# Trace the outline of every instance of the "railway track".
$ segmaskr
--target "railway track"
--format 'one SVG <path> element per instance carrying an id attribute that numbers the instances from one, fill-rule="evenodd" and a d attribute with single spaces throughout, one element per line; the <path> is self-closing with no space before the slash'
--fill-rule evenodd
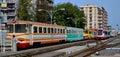
<path id="1" fill-rule="evenodd" d="M 50 52 L 55 51 L 61 49 L 67 48 L 73 46 L 87 45 L 85 44 L 88 43 L 99 42 L 97 41 L 91 40 L 93 41 L 90 40 L 88 41 L 83 41 L 71 43 L 63 44 L 52 46 L 45 47 L 33 49 L 16 52 L 10 53 L 3 54 L 5 53 L 0 53 L 0 57 L 3 57 L 1 56 L 6 57 L 34 57 L 34 55 L 36 55 Z M 100 44 L 95 46 L 94 46 L 80 50 L 81 51 L 76 51 L 76 52 L 69 54 L 64 53 L 66 52 L 63 52 L 52 54 L 53 53 L 49 54 L 51 57 L 78 57 L 76 56 L 82 57 L 86 57 L 90 56 L 90 55 L 95 53 L 96 52 L 104 49 L 109 47 L 118 46 L 116 45 L 120 44 L 120 42 L 118 42 L 110 44 L 109 43 L 115 40 L 114 38 L 110 38 L 110 39 L 103 41 L 97 44 Z"/>
<path id="2" fill-rule="evenodd" d="M 110 39 L 98 45 L 84 49 L 81 51 L 79 51 L 75 53 L 69 54 L 69 57 L 79 57 L 77 56 L 82 57 L 88 57 L 92 54 L 96 53 L 98 51 L 103 50 L 103 49 L 112 47 L 116 46 L 120 44 L 120 42 L 118 42 L 110 44 L 108 44 L 116 39 Z"/>
<path id="3" fill-rule="evenodd" d="M 73 46 L 85 45 L 87 43 L 92 43 L 96 41 L 94 40 L 89 40 L 85 41 L 82 41 L 70 43 L 62 44 L 58 45 L 50 46 L 39 48 L 32 49 L 24 50 L 16 52 L 13 52 L 7 53 L 8 52 L 4 53 L 0 53 L 0 57 L 30 57 L 37 54 L 40 54 L 48 52 L 57 50 L 67 48 Z"/>

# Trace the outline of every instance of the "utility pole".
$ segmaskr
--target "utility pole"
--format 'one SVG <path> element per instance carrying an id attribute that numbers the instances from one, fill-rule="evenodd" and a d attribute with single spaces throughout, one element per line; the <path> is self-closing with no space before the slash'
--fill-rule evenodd
<path id="1" fill-rule="evenodd" d="M 5 47 L 4 46 L 5 42 L 4 41 L 6 37 L 6 32 L 7 32 L 6 28 L 7 22 L 6 10 L 5 9 L 7 8 L 7 4 L 7 3 L 5 2 L 1 3 L 1 5 L 0 14 L 1 12 L 0 16 L 1 14 L 0 18 L 1 16 L 0 20 L 1 18 L 0 23 L 1 27 L 0 25 L 1 29 L 0 28 L 1 34 L 0 39 L 1 41 L 0 40 L 1 44 L 1 52 L 5 52 Z"/>

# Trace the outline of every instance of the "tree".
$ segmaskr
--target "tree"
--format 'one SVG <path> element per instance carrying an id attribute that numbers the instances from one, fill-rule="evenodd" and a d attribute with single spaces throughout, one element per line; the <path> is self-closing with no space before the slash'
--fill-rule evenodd
<path id="1" fill-rule="evenodd" d="M 52 4 L 53 2 L 49 0 L 37 0 L 36 5 L 37 3 L 36 13 L 35 18 L 36 16 L 36 21 L 39 22 L 46 23 L 50 23 L 50 17 L 48 13 L 49 12 L 45 12 L 48 11 L 53 10 L 53 6 L 50 6 L 51 2 Z M 38 11 L 41 9 L 42 9 L 42 11 Z M 41 4 L 41 2 L 42 2 L 42 3 Z"/>
<path id="2" fill-rule="evenodd" d="M 20 5 L 19 3 L 18 14 L 18 18 L 21 20 L 30 20 L 30 16 L 29 12 L 30 6 L 30 1 L 32 0 L 19 0 Z"/>
<path id="3" fill-rule="evenodd" d="M 80 10 L 77 6 L 72 4 L 68 2 L 69 3 L 60 4 L 55 6 L 55 10 L 62 9 L 60 8 L 65 8 L 65 9 L 64 13 L 63 11 L 61 11 L 56 12 L 55 16 L 54 14 L 55 18 L 54 17 L 56 24 L 61 25 L 75 27 L 84 28 L 85 24 L 86 20 L 85 22 L 85 17 L 84 12 L 80 11 Z"/>

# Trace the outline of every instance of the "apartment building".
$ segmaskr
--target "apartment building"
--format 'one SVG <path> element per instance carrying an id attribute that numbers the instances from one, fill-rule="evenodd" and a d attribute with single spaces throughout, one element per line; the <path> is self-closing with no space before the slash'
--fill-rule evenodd
<path id="1" fill-rule="evenodd" d="M 86 22 L 87 20 L 86 24 L 85 29 L 97 29 L 101 28 L 106 29 L 108 25 L 108 16 L 106 11 L 103 7 L 99 7 L 95 5 L 91 4 L 86 4 L 88 5 L 82 6 L 81 5 L 80 9 L 82 12 L 83 10 L 86 17 Z"/>
<path id="2" fill-rule="evenodd" d="M 1 9 L 0 14 L 0 19 L 3 19 L 3 22 L 12 21 L 16 19 L 16 4 L 17 0 L 0 0 L 0 11 Z"/>
<path id="3" fill-rule="evenodd" d="M 36 0 L 37 2 L 36 1 L 37 7 L 43 8 L 41 9 L 46 9 L 53 8 L 53 1 L 55 0 Z"/>

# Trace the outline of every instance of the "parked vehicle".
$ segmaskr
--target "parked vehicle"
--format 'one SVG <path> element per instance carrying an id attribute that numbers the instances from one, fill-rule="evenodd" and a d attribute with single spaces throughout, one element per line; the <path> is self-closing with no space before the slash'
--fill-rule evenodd
<path id="1" fill-rule="evenodd" d="M 17 40 L 17 47 L 20 48 L 27 48 L 31 46 L 37 46 L 45 44 L 56 43 L 64 42 L 69 41 L 74 41 L 83 40 L 83 29 L 79 28 L 69 27 L 63 26 L 52 24 L 48 24 L 35 22 L 27 21 L 19 21 L 19 20 L 15 22 L 8 22 L 7 28 L 8 28 L 7 38 L 10 39 L 12 39 L 12 36 L 15 35 L 15 37 Z"/>
<path id="2" fill-rule="evenodd" d="M 99 40 L 104 39 L 108 39 L 110 36 L 110 31 L 109 30 L 99 29 L 98 28 L 96 39 L 101 39 Z"/>
<path id="3" fill-rule="evenodd" d="M 95 39 L 97 35 L 97 29 L 86 29 L 88 30 L 84 30 L 84 38 L 85 40 L 88 39 L 86 40 L 91 39 Z"/>

